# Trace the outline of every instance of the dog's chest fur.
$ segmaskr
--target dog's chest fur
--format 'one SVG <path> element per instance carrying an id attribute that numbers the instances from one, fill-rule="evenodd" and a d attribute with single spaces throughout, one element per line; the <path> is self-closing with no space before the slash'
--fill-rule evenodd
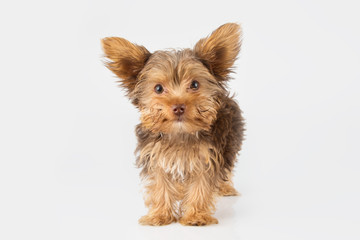
<path id="1" fill-rule="evenodd" d="M 141 149 L 139 159 L 143 164 L 145 166 L 154 170 L 159 169 L 170 175 L 172 179 L 179 181 L 185 181 L 192 173 L 200 173 L 207 170 L 215 160 L 215 152 L 212 146 L 208 143 L 199 139 L 194 135 L 188 135 L 170 136 L 162 137 L 162 139 L 158 141 L 149 143 Z"/>

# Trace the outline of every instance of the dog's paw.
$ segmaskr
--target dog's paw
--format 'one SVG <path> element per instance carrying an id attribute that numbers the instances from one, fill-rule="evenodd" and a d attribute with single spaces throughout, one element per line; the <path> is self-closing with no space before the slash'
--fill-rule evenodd
<path id="1" fill-rule="evenodd" d="M 239 194 L 236 189 L 232 186 L 226 183 L 227 184 L 223 184 L 219 189 L 219 195 L 222 196 L 240 196 L 240 192 Z"/>
<path id="2" fill-rule="evenodd" d="M 149 225 L 156 226 L 167 225 L 173 222 L 176 222 L 176 218 L 174 216 L 170 215 L 164 215 L 158 214 L 160 215 L 146 215 L 142 217 L 139 219 L 139 223 L 142 225 Z"/>
<path id="3" fill-rule="evenodd" d="M 208 214 L 195 214 L 193 215 L 181 217 L 179 221 L 182 225 L 193 226 L 201 226 L 213 224 L 218 224 L 218 220 Z"/>

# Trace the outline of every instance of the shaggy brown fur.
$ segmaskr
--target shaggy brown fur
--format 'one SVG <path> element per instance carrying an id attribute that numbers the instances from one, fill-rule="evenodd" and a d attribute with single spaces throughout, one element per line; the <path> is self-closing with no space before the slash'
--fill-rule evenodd
<path id="1" fill-rule="evenodd" d="M 141 174 L 146 190 L 145 203 L 149 209 L 149 213 L 138 221 L 142 224 L 155 225 L 164 225 L 179 220 L 182 225 L 205 225 L 219 222 L 212 216 L 216 195 L 236 195 L 237 193 L 232 184 L 231 179 L 233 167 L 243 139 L 244 124 L 238 104 L 229 95 L 226 84 L 233 65 L 240 50 L 241 40 L 241 29 L 239 25 L 230 22 L 218 28 L 208 37 L 200 40 L 193 49 L 186 49 L 178 51 L 157 51 L 152 54 L 142 46 L 135 45 L 124 39 L 115 37 L 106 38 L 102 40 L 105 55 L 109 60 L 106 64 L 121 80 L 121 84 L 127 91 L 128 95 L 132 102 L 141 111 L 141 123 L 135 128 L 138 141 L 136 165 L 142 169 Z"/>

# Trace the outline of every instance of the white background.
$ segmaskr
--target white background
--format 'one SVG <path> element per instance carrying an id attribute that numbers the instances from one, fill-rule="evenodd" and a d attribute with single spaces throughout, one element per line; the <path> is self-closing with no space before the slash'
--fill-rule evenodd
<path id="1" fill-rule="evenodd" d="M 1 1 L 0 9 L 0 239 L 217 239 L 359 239 L 360 165 L 359 143 L 360 32 L 359 4 L 355 1 L 164 1 L 118 1 Z M 226 22 L 241 22 L 244 30 L 244 41 L 234 80 L 230 83 L 231 91 L 236 93 L 247 123 L 247 137 L 236 168 L 235 185 L 243 196 L 219 199 L 216 215 L 220 224 L 207 227 L 184 227 L 177 223 L 162 227 L 146 227 L 137 225 L 138 218 L 146 213 L 142 199 L 140 183 L 133 153 L 136 143 L 134 129 L 140 115 L 124 96 L 112 73 L 102 65 L 100 39 L 109 36 L 120 36 L 147 47 L 151 52 L 158 49 L 192 47 L 198 40 Z"/>

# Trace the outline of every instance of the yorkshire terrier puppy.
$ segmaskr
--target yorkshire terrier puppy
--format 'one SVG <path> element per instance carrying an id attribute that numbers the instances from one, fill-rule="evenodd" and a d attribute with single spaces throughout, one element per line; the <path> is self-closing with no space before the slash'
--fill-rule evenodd
<path id="1" fill-rule="evenodd" d="M 136 164 L 141 170 L 141 177 L 145 186 L 145 203 L 149 210 L 148 214 L 139 219 L 139 223 L 147 225 L 165 225 L 179 220 L 180 224 L 198 226 L 219 223 L 212 215 L 215 209 L 215 197 L 219 195 L 236 195 L 231 179 L 237 153 L 240 151 L 243 138 L 244 124 L 239 107 L 227 90 L 227 82 L 241 45 L 241 29 L 238 24 L 228 23 L 220 27 L 207 37 L 202 39 L 191 49 L 149 52 L 145 47 L 134 44 L 122 38 L 110 37 L 101 40 L 106 59 L 106 66 L 121 79 L 120 84 L 127 91 L 127 95 L 141 113 L 141 122 L 136 128 L 138 143 Z"/>

